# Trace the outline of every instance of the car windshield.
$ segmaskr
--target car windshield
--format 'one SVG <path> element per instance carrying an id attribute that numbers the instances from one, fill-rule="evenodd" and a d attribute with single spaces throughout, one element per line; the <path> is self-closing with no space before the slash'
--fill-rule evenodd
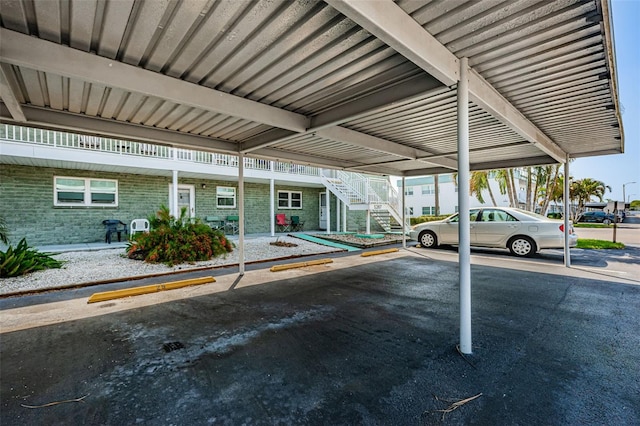
<path id="1" fill-rule="evenodd" d="M 517 208 L 512 209 L 516 211 L 521 214 L 534 218 L 538 220 L 546 220 L 544 221 L 550 220 L 550 219 L 542 215 L 532 212 L 524 210 Z"/>
<path id="2" fill-rule="evenodd" d="M 472 222 L 476 221 L 479 211 L 479 209 L 472 209 L 474 210 L 470 210 L 470 221 Z M 459 222 L 459 214 L 457 213 L 445 220 L 448 222 L 456 223 Z"/>

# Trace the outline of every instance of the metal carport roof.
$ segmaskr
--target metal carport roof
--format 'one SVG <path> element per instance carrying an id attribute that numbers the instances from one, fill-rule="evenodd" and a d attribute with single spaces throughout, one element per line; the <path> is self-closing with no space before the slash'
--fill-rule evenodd
<path id="1" fill-rule="evenodd" d="M 609 0 L 398 0 L 348 0 L 176 1 L 0 0 L 0 117 L 2 121 L 195 148 L 375 173 L 408 176 L 440 173 L 460 169 L 460 194 L 468 194 L 468 171 L 562 162 L 575 157 L 623 152 L 624 146 L 618 97 Z M 461 352 L 471 354 L 471 320 L 468 197 L 459 195 Z M 243 235 L 243 161 L 239 161 L 240 273 L 244 274 Z M 565 251 L 568 255 L 568 237 L 565 232 Z M 565 213 L 565 230 L 570 227 Z"/>
<path id="2" fill-rule="evenodd" d="M 568 157 L 621 153 L 624 147 L 616 83 L 615 62 L 609 2 L 598 0 L 558 0 L 553 2 L 530 0 L 476 0 L 325 1 L 215 1 L 211 0 L 167 1 L 58 1 L 0 0 L 1 120 L 39 127 L 56 128 L 231 153 L 375 173 L 411 176 L 451 171 L 457 169 L 456 90 L 460 57 L 469 59 L 470 125 L 470 165 L 472 170 L 562 162 Z"/>

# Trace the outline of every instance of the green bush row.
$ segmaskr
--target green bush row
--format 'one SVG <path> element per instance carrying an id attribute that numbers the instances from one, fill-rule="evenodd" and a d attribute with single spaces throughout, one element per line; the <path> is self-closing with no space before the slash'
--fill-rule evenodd
<path id="1" fill-rule="evenodd" d="M 427 222 L 435 221 L 444 219 L 450 216 L 451 215 L 440 215 L 436 216 L 426 215 L 422 215 L 424 216 L 415 217 L 411 217 L 410 219 L 410 223 L 411 225 L 415 225 L 420 223 Z"/>

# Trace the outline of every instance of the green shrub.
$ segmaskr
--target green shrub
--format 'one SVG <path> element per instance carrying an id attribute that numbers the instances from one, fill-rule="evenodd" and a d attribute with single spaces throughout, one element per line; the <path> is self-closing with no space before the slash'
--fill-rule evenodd
<path id="1" fill-rule="evenodd" d="M 36 249 L 29 247 L 24 237 L 16 247 L 9 246 L 6 252 L 0 251 L 0 278 L 6 278 L 20 276 L 35 271 L 53 268 L 61 268 L 65 263 L 52 258 L 50 253 L 44 253 L 40 252 Z"/>
<path id="2" fill-rule="evenodd" d="M 5 219 L 2 217 L 0 217 L 0 242 L 5 243 L 3 244 L 8 244 L 9 240 L 8 235 L 8 231 L 6 225 Z"/>
<path id="3" fill-rule="evenodd" d="M 211 228 L 197 219 L 193 223 L 186 215 L 186 209 L 182 210 L 179 219 L 171 216 L 167 207 L 162 206 L 154 217 L 149 217 L 151 228 L 150 232 L 135 234 L 133 239 L 128 243 L 127 252 L 129 258 L 143 260 L 152 263 L 164 263 L 170 266 L 186 262 L 204 261 L 233 251 L 233 245 L 225 236 L 223 232 Z"/>
<path id="4" fill-rule="evenodd" d="M 428 222 L 440 220 L 444 219 L 450 216 L 451 215 L 441 215 L 437 216 L 423 215 L 424 216 L 415 217 L 411 217 L 410 220 L 410 224 L 413 225 L 419 224 L 424 222 Z"/>

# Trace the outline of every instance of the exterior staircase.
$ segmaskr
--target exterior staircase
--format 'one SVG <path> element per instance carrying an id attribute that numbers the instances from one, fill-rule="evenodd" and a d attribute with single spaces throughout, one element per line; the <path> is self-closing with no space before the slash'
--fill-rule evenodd
<path id="1" fill-rule="evenodd" d="M 391 184 L 388 178 L 369 176 L 362 174 L 337 170 L 323 170 L 321 174 L 322 181 L 326 188 L 340 200 L 346 204 L 350 210 L 368 210 L 372 218 L 387 232 L 402 232 L 402 209 L 398 192 Z M 407 233 L 410 227 L 405 223 L 404 229 Z"/>

